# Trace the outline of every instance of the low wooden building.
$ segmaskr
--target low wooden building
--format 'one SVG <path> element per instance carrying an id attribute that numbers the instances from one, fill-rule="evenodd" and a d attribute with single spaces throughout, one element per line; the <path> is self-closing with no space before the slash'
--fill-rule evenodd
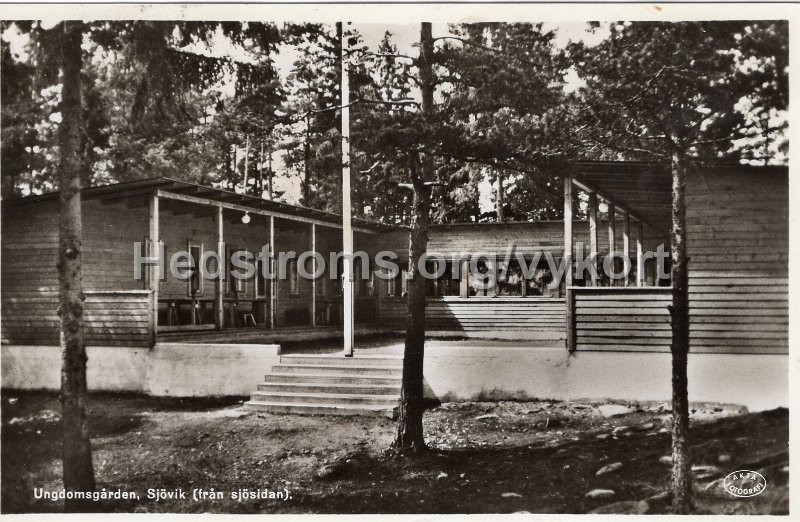
<path id="1" fill-rule="evenodd" d="M 642 262 L 628 280 L 579 281 L 568 271 L 563 284 L 549 289 L 547 263 L 540 262 L 533 277 L 522 277 L 516 254 L 528 264 L 536 253 L 550 253 L 558 263 L 567 251 L 579 257 L 578 242 L 601 261 L 609 251 L 626 251 L 638 266 L 645 253 L 662 244 L 669 250 L 671 192 L 669 170 L 660 164 L 584 163 L 565 183 L 565 217 L 564 221 L 438 225 L 431 228 L 428 253 L 440 255 L 442 276 L 428 284 L 427 326 L 430 336 L 518 341 L 518 350 L 486 342 L 486 349 L 426 353 L 426 379 L 435 395 L 469 399 L 494 390 L 490 396 L 628 396 L 645 399 L 654 379 L 643 369 L 660 365 L 669 354 L 669 281 L 657 279 L 655 261 Z M 257 275 L 246 280 L 191 277 L 179 280 L 168 273 L 159 281 L 157 267 L 149 267 L 143 280 L 134 278 L 135 256 L 150 256 L 163 240 L 166 259 L 179 250 L 198 258 L 224 241 L 228 252 L 252 252 L 259 264 L 270 261 L 258 256 L 265 243 L 280 251 L 336 253 L 342 246 L 341 217 L 332 214 L 168 179 L 153 179 L 86 189 L 83 194 L 83 244 L 86 339 L 97 365 L 96 387 L 168 394 L 238 394 L 251 378 L 251 347 L 244 345 L 220 359 L 221 342 L 268 343 L 341 335 L 342 291 L 340 278 L 304 279 L 290 263 L 290 276 L 276 283 Z M 786 167 L 707 167 L 689 176 L 687 191 L 688 248 L 690 259 L 691 364 L 722 368 L 732 378 L 752 367 L 760 368 L 773 390 L 765 404 L 780 404 L 785 391 L 788 339 L 788 175 Z M 55 193 L 2 202 L 2 317 L 3 385 L 13 387 L 51 387 L 58 354 L 57 281 L 58 201 Z M 358 333 L 402 331 L 405 311 L 404 274 L 387 281 L 371 272 L 355 283 L 355 320 Z M 366 251 L 372 261 L 379 251 L 394 251 L 402 268 L 407 261 L 408 232 L 405 228 L 355 221 L 355 249 Z M 459 264 L 479 253 L 496 253 L 501 274 L 495 288 L 481 289 L 462 266 L 460 278 L 452 278 L 454 254 L 466 254 Z M 187 375 L 183 385 L 136 385 L 146 375 L 171 375 L 178 367 Z M 623 389 L 594 375 L 605 366 L 623 379 L 643 379 L 639 386 Z M 205 374 L 223 374 L 200 390 L 189 375 L 205 363 Z M 589 219 L 574 219 L 578 192 Z M 715 397 L 717 383 L 708 381 L 700 395 Z M 180 342 L 181 357 L 163 356 L 167 347 L 176 350 Z M 119 366 L 135 368 L 123 377 L 114 376 Z M 170 359 L 157 371 L 151 358 Z M 564 373 L 590 371 L 589 379 Z M 663 384 L 658 385 L 651 394 L 661 398 Z M 357 265 L 357 275 L 372 269 Z M 501 359 L 506 366 L 487 369 Z M 46 366 L 47 376 L 36 374 Z"/>

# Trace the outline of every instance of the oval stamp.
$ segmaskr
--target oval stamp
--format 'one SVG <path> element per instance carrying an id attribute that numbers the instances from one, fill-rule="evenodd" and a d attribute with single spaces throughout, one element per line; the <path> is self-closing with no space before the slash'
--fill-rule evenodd
<path id="1" fill-rule="evenodd" d="M 764 491 L 766 487 L 766 479 L 760 473 L 748 470 L 737 470 L 727 475 L 723 482 L 725 491 L 733 496 L 742 498 L 751 497 L 758 495 Z"/>

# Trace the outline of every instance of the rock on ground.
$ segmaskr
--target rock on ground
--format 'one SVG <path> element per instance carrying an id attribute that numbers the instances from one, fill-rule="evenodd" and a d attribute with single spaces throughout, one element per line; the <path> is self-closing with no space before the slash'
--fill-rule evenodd
<path id="1" fill-rule="evenodd" d="M 617 404 L 606 404 L 598 407 L 598 410 L 602 416 L 606 417 L 610 417 L 628 414 L 634 411 L 634 409 L 628 406 Z"/>
<path id="2" fill-rule="evenodd" d="M 598 499 L 602 499 L 614 497 L 616 494 L 613 490 L 607 489 L 595 489 L 590 491 L 586 494 L 586 498 Z"/>
<path id="3" fill-rule="evenodd" d="M 596 472 L 596 476 L 604 475 L 605 474 L 614 472 L 622 468 L 623 466 L 621 462 L 616 462 L 605 466 L 601 468 Z"/>

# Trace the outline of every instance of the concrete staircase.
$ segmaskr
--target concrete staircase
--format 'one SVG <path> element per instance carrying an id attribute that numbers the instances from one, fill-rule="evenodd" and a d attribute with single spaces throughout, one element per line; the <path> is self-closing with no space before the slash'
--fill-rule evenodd
<path id="1" fill-rule="evenodd" d="M 274 366 L 245 405 L 250 409 L 278 413 L 345 415 L 359 415 L 395 417 L 400 395 L 402 371 L 402 356 L 382 355 L 357 355 L 353 357 L 344 357 L 340 354 L 330 355 L 280 355 L 280 363 Z"/>

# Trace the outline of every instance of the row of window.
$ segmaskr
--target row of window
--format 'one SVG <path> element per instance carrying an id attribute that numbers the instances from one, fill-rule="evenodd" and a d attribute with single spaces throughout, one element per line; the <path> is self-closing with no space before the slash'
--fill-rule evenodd
<path id="1" fill-rule="evenodd" d="M 470 272 L 465 262 L 460 268 L 455 278 L 453 261 L 428 261 L 426 268 L 429 274 L 439 274 L 438 278 L 426 279 L 426 295 L 430 297 L 459 296 L 463 297 L 480 296 L 506 296 L 515 297 L 538 296 L 559 296 L 564 292 L 563 283 L 555 289 L 549 287 L 553 278 L 547 263 L 543 261 L 528 278 L 517 261 L 500 262 L 495 269 L 490 262 L 480 260 L 477 265 L 477 275 Z M 251 289 L 249 281 L 230 276 L 235 267 L 227 267 L 229 277 L 226 278 L 226 294 L 242 298 L 268 298 L 270 281 L 263 277 L 263 260 L 259 254 L 256 259 L 256 275 Z M 360 258 L 355 259 L 355 296 L 375 297 L 375 275 L 370 266 L 363 266 Z M 343 271 L 343 260 L 340 259 L 337 268 L 337 279 L 322 277 L 316 281 L 316 294 L 320 298 L 341 296 L 342 292 L 341 278 Z M 408 291 L 407 265 L 393 278 L 384 281 L 384 297 L 404 297 Z M 288 295 L 300 295 L 301 278 L 296 259 L 289 259 L 287 265 Z M 203 297 L 203 281 L 198 270 L 193 270 L 187 284 L 187 297 Z M 187 249 L 197 267 L 203 251 L 202 244 L 190 243 Z M 245 250 L 227 247 L 226 260 L 234 253 Z M 369 271 L 366 278 L 361 277 L 364 269 Z M 313 272 L 310 259 L 307 272 Z M 494 278 L 494 284 L 489 283 Z"/>

